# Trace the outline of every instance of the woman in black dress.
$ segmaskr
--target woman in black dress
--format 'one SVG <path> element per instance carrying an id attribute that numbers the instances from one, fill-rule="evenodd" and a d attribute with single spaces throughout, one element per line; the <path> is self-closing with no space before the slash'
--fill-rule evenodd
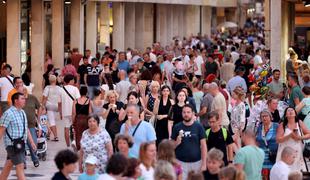
<path id="1" fill-rule="evenodd" d="M 155 102 L 154 109 L 154 113 L 156 116 L 155 128 L 157 140 L 156 141 L 157 146 L 163 139 L 167 139 L 169 138 L 168 127 L 168 115 L 170 110 L 174 104 L 174 101 L 170 98 L 171 91 L 169 87 L 169 86 L 164 85 L 161 89 L 161 97 L 159 101 L 158 98 Z"/>
<path id="2" fill-rule="evenodd" d="M 114 141 L 114 138 L 117 133 L 119 133 L 120 129 L 121 126 L 123 122 L 118 119 L 119 114 L 123 109 L 123 103 L 119 101 L 117 101 L 118 97 L 118 95 L 116 91 L 115 90 L 111 90 L 107 92 L 107 103 L 103 105 L 104 110 L 103 114 L 103 118 L 106 119 L 106 123 L 105 127 L 110 136 L 111 136 L 112 142 Z"/>
<path id="3" fill-rule="evenodd" d="M 187 98 L 186 92 L 184 90 L 180 90 L 176 95 L 176 98 L 175 103 L 172 107 L 169 113 L 168 118 L 169 119 L 168 124 L 168 128 L 169 138 L 171 135 L 173 126 L 177 124 L 178 123 L 183 121 L 182 113 L 182 109 L 185 104 L 188 103 Z"/>
<path id="4" fill-rule="evenodd" d="M 92 113 L 92 110 L 89 105 L 90 104 L 90 100 L 89 99 L 86 95 L 87 95 L 87 87 L 81 87 L 80 92 L 81 97 L 74 101 L 73 106 L 72 120 L 73 120 L 72 124 L 73 126 L 77 150 L 80 150 L 80 142 L 82 135 L 82 134 L 88 127 L 87 119 L 89 114 Z"/>

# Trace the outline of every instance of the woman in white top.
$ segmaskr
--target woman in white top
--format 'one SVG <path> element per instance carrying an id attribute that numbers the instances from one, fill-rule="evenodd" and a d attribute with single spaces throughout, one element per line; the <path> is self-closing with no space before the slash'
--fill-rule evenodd
<path id="1" fill-rule="evenodd" d="M 241 148 L 241 140 L 240 138 L 241 134 L 245 127 L 246 122 L 246 118 L 245 116 L 246 110 L 244 102 L 245 96 L 245 94 L 241 87 L 236 87 L 238 88 L 235 88 L 232 94 L 232 96 L 235 100 L 236 102 L 231 112 L 231 120 L 230 125 L 231 123 L 231 128 L 234 134 L 233 137 L 238 149 Z"/>
<path id="2" fill-rule="evenodd" d="M 140 167 L 141 171 L 141 175 L 140 178 L 144 180 L 153 180 L 154 178 L 154 170 L 156 158 L 156 147 L 155 143 L 142 143 L 140 147 L 139 158 L 141 162 Z"/>
<path id="3" fill-rule="evenodd" d="M 54 136 L 54 141 L 58 141 L 57 131 L 56 124 L 55 119 L 56 121 L 56 116 L 58 112 L 58 104 L 61 100 L 61 88 L 58 86 L 56 84 L 57 79 L 55 75 L 50 75 L 49 78 L 50 85 L 46 86 L 44 89 L 43 93 L 43 97 L 42 104 L 46 107 L 48 120 L 50 124 L 50 128 Z"/>
<path id="4" fill-rule="evenodd" d="M 298 120 L 296 111 L 293 108 L 289 107 L 285 110 L 284 114 L 284 118 L 283 121 L 279 126 L 277 131 L 277 135 L 276 139 L 278 144 L 279 144 L 277 154 L 277 160 L 278 162 L 281 158 L 281 154 L 283 150 L 286 146 L 290 146 L 291 147 L 295 150 L 296 154 L 295 155 L 295 159 L 294 163 L 290 166 L 290 170 L 293 171 L 306 171 L 306 167 L 304 161 L 302 153 L 303 153 L 303 141 L 309 139 L 310 137 L 310 132 L 302 121 Z"/>

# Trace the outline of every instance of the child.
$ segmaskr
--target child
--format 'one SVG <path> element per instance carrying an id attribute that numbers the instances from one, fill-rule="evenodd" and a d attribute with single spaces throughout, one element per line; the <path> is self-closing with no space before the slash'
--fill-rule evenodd
<path id="1" fill-rule="evenodd" d="M 50 131 L 48 122 L 48 118 L 47 116 L 45 107 L 41 107 L 41 114 L 39 118 L 40 125 L 39 123 L 38 128 L 42 130 L 41 134 L 38 134 L 38 137 L 44 137 L 49 135 Z"/>
<path id="2" fill-rule="evenodd" d="M 97 158 L 95 156 L 91 155 L 90 155 L 86 158 L 85 163 L 85 168 L 86 168 L 85 172 L 80 175 L 78 179 L 79 180 L 94 180 L 98 179 L 99 175 L 95 170 L 96 168 Z"/>
<path id="3" fill-rule="evenodd" d="M 242 170 L 239 170 L 237 169 L 233 166 L 228 166 L 223 168 L 222 168 L 218 174 L 219 180 L 244 180 L 246 179 L 245 174 Z"/>
<path id="4" fill-rule="evenodd" d="M 218 174 L 221 168 L 224 164 L 223 159 L 224 156 L 222 151 L 215 148 L 213 148 L 208 152 L 207 159 L 207 169 L 208 170 L 204 171 L 204 178 L 210 180 L 218 180 Z"/>

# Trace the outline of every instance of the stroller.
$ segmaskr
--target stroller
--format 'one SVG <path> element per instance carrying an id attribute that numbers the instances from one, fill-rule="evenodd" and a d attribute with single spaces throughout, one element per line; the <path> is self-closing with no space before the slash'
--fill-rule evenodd
<path id="1" fill-rule="evenodd" d="M 42 132 L 40 137 L 37 138 L 37 155 L 40 160 L 44 161 L 46 160 L 47 150 L 47 142 L 48 126 L 47 116 L 45 115 L 41 115 L 40 118 L 40 124 Z"/>

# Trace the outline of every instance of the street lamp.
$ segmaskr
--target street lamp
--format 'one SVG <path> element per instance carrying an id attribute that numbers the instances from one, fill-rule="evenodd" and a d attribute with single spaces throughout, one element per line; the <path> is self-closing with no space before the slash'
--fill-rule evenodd
<path id="1" fill-rule="evenodd" d="M 71 1 L 69 0 L 65 0 L 65 4 L 68 4 L 66 5 L 71 4 Z"/>

